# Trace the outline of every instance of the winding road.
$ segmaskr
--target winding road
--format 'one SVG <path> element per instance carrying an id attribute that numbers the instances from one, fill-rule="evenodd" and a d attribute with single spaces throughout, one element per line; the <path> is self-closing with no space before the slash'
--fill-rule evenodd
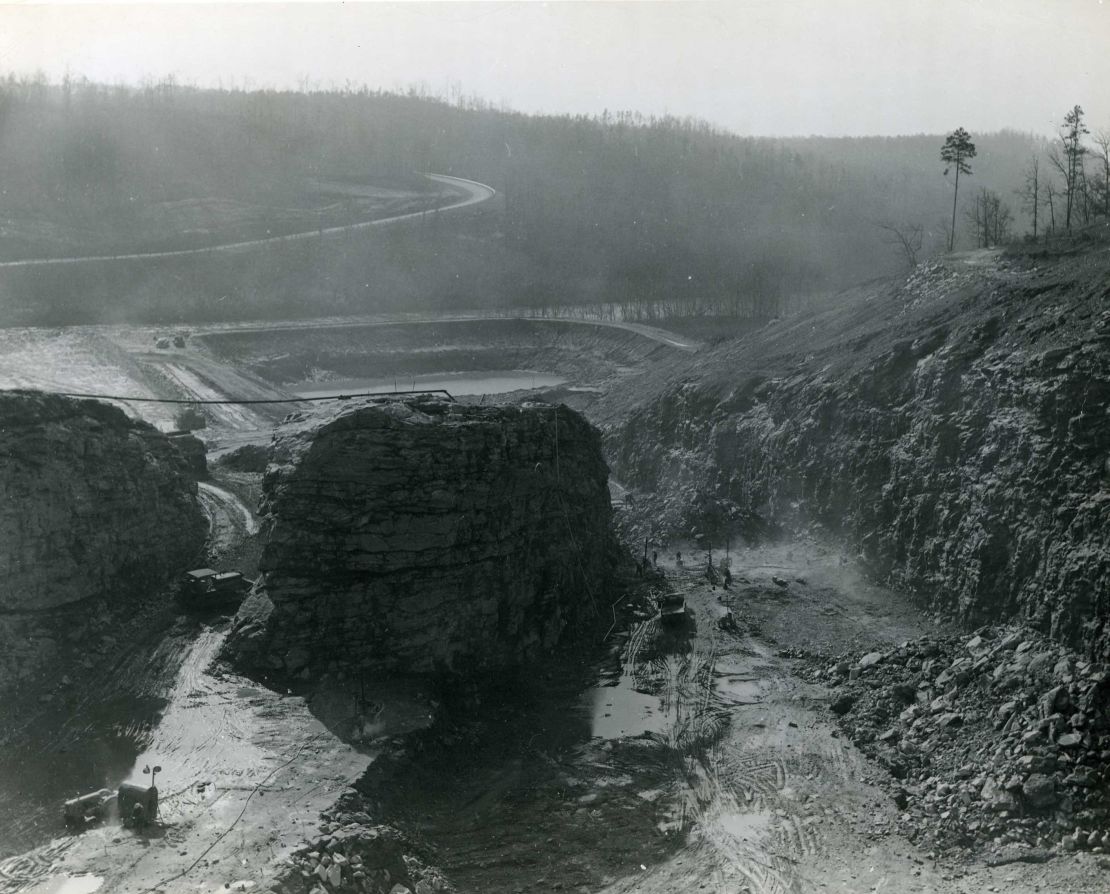
<path id="1" fill-rule="evenodd" d="M 26 259 L 0 262 L 0 269 L 58 266 L 99 262 L 137 261 L 228 253 L 270 245 L 288 243 L 393 224 L 422 217 L 429 213 L 443 213 L 457 210 L 489 200 L 497 194 L 495 188 L 474 181 L 440 174 L 426 174 L 426 178 L 463 191 L 463 196 L 453 203 L 434 209 L 413 212 L 351 224 L 315 229 L 287 235 L 255 239 L 199 248 L 165 251 L 57 258 Z"/>
<path id="2" fill-rule="evenodd" d="M 209 521 L 209 535 L 207 548 L 210 555 L 219 556 L 232 549 L 248 536 L 258 533 L 259 525 L 247 506 L 235 495 L 215 485 L 205 482 L 198 482 L 198 500 Z"/>

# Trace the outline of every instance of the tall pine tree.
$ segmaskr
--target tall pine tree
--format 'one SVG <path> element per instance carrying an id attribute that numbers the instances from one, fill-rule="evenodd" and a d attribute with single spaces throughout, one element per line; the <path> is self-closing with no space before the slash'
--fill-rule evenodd
<path id="1" fill-rule="evenodd" d="M 962 127 L 949 134 L 941 151 L 941 160 L 949 166 L 944 170 L 945 176 L 953 166 L 956 172 L 951 229 L 949 236 L 949 251 L 953 251 L 955 239 L 957 199 L 958 195 L 959 177 L 961 173 L 970 175 L 972 171 L 968 160 L 976 156 L 976 147 L 971 141 L 968 133 Z"/>

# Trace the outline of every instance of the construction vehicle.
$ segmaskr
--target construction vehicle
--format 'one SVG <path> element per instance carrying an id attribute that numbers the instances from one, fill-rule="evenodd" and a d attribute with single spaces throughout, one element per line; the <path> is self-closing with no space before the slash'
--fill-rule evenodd
<path id="1" fill-rule="evenodd" d="M 154 822 L 158 814 L 158 791 L 156 787 L 122 783 L 119 788 L 116 801 L 121 824 L 128 828 L 142 829 Z"/>
<path id="2" fill-rule="evenodd" d="M 685 598 L 681 593 L 668 593 L 660 596 L 657 601 L 660 621 L 665 624 L 679 624 L 685 622 L 687 614 Z"/>
<path id="3" fill-rule="evenodd" d="M 63 807 L 63 818 L 69 828 L 76 830 L 92 823 L 104 821 L 116 815 L 123 826 L 141 830 L 155 822 L 158 816 L 158 790 L 155 785 L 156 776 L 162 770 L 161 766 L 147 766 L 141 771 L 152 778 L 150 786 L 122 783 L 117 792 L 103 789 L 65 801 Z"/>
<path id="4" fill-rule="evenodd" d="M 94 822 L 103 821 L 108 815 L 117 796 L 108 789 L 103 789 L 65 801 L 63 807 L 63 818 L 67 826 L 72 829 L 78 829 Z"/>
<path id="5" fill-rule="evenodd" d="M 186 609 L 214 609 L 237 606 L 254 582 L 246 578 L 238 571 L 228 571 L 222 572 L 209 568 L 200 568 L 186 572 L 179 588 L 179 599 Z"/>

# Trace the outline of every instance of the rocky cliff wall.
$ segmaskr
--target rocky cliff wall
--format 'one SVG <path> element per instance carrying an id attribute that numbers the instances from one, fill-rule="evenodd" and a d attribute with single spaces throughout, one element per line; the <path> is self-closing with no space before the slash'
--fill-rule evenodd
<path id="1" fill-rule="evenodd" d="M 55 653 L 55 637 L 77 605 L 103 600 L 108 610 L 150 590 L 200 556 L 208 527 L 195 499 L 196 483 L 180 450 L 166 437 L 145 423 L 130 420 L 121 410 L 106 404 L 32 392 L 0 392 L 0 689 L 34 674 Z"/>
<path id="2" fill-rule="evenodd" d="M 777 324 L 687 369 L 684 381 L 640 408 L 609 436 L 618 476 L 657 493 L 656 509 L 677 530 L 728 528 L 751 535 L 815 521 L 842 535 L 871 561 L 878 575 L 968 622 L 1017 617 L 1058 639 L 1105 657 L 1110 655 L 1110 328 L 1110 264 L 1103 250 L 1053 261 L 982 256 L 923 267 L 898 287 L 859 294 L 834 311 Z"/>
<path id="3" fill-rule="evenodd" d="M 275 435 L 276 463 L 266 473 L 262 506 L 265 544 L 259 584 L 244 606 L 229 642 L 230 653 L 246 666 L 294 673 L 335 663 L 342 668 L 459 673 L 517 663 L 555 645 L 568 623 L 602 597 L 599 588 L 613 557 L 606 467 L 596 431 L 570 409 L 545 405 L 483 407 L 420 399 L 352 406 L 332 415 L 293 421 Z"/>

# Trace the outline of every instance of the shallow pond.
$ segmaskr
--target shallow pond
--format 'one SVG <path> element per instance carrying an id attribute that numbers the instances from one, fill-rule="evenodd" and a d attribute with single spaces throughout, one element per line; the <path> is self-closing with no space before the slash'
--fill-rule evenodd
<path id="1" fill-rule="evenodd" d="M 387 378 L 347 378 L 324 381 L 304 381 L 287 386 L 288 390 L 300 397 L 310 398 L 333 397 L 346 394 L 381 393 L 396 391 L 445 390 L 454 395 L 500 394 L 515 391 L 554 387 L 566 383 L 565 378 L 548 373 L 524 370 L 508 370 L 492 372 L 451 372 Z"/>

